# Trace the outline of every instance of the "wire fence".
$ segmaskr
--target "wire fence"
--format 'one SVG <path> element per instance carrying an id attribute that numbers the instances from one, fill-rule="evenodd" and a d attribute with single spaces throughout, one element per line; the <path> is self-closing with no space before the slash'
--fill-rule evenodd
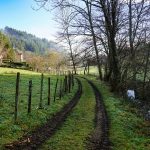
<path id="1" fill-rule="evenodd" d="M 18 71 L 17 75 L 0 75 L 0 110 L 2 113 L 6 113 L 14 116 L 14 118 L 15 122 L 18 118 L 18 114 L 20 114 L 20 112 L 27 112 L 27 114 L 31 113 L 33 109 L 42 109 L 46 106 L 50 106 L 52 102 L 56 102 L 57 99 L 61 100 L 64 95 L 68 93 L 70 93 L 74 86 L 74 78 L 73 74 L 70 73 L 66 75 L 56 76 L 51 77 L 47 75 L 42 74 L 40 75 L 21 75 Z"/>

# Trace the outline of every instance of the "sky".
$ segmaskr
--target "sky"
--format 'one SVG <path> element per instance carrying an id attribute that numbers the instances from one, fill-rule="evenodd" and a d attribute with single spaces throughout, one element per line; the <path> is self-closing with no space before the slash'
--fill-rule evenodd
<path id="1" fill-rule="evenodd" d="M 8 26 L 14 28 L 18 30 L 25 31 L 29 33 L 33 34 L 41 38 L 46 38 L 49 40 L 55 40 L 56 32 L 57 30 L 56 25 L 57 27 L 55 20 L 54 22 L 54 17 L 52 14 L 52 12 L 47 12 L 46 10 L 42 9 L 41 9 L 37 11 L 32 8 L 38 8 L 36 2 L 35 4 L 34 0 L 0 0 L 0 29 L 4 29 L 5 26 Z"/>
<path id="2" fill-rule="evenodd" d="M 54 20 L 54 15 L 52 15 L 52 12 L 47 12 L 46 10 L 42 9 L 41 9 L 37 11 L 32 8 L 37 8 L 37 6 L 34 0 L 0 0 L 0 29 L 2 29 L 6 26 L 7 26 L 23 31 L 33 34 L 41 38 L 46 38 L 50 40 L 55 40 L 56 33 L 58 29 L 57 30 L 57 25 L 55 21 Z M 138 0 L 137 0 L 135 1 L 140 1 Z"/>

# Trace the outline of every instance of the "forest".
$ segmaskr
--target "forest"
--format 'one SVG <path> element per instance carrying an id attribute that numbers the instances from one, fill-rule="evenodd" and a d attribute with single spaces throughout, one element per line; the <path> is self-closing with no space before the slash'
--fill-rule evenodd
<path id="1" fill-rule="evenodd" d="M 14 48 L 18 49 L 22 51 L 28 51 L 33 52 L 37 54 L 43 54 L 47 53 L 51 50 L 57 50 L 57 51 L 61 50 L 58 44 L 52 41 L 48 41 L 48 40 L 43 38 L 43 39 L 37 37 L 31 34 L 29 34 L 25 32 L 14 29 L 9 27 L 5 27 L 5 29 L 3 31 L 4 34 L 9 38 L 11 46 Z"/>

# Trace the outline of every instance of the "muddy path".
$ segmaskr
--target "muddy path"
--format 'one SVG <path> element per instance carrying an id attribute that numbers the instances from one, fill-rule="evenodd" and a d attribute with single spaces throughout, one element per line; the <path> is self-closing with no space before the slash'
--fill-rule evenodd
<path id="1" fill-rule="evenodd" d="M 92 82 L 93 81 L 88 80 L 85 78 L 87 81 L 91 86 L 95 95 L 96 104 L 95 113 L 95 128 L 93 132 L 91 134 L 89 139 L 88 140 L 87 145 L 87 149 L 90 150 L 110 150 L 109 132 L 109 125 L 107 113 L 103 102 L 103 98 L 102 98 L 101 94 L 98 89 Z"/>
<path id="2" fill-rule="evenodd" d="M 5 149 L 18 150 L 32 150 L 37 149 L 48 139 L 52 136 L 63 123 L 74 107 L 75 107 L 79 100 L 82 94 L 82 87 L 81 83 L 79 79 L 77 79 L 78 85 L 78 89 L 74 96 L 70 102 L 64 106 L 62 110 L 58 112 L 43 125 L 40 127 L 36 129 L 32 132 L 31 133 L 24 136 L 17 141 L 14 142 L 9 144 L 5 145 Z"/>

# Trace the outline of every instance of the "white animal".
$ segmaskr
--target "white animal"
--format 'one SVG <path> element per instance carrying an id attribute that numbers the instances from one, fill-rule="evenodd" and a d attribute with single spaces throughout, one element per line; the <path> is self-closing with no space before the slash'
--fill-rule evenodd
<path id="1" fill-rule="evenodd" d="M 127 90 L 127 97 L 132 100 L 136 99 L 135 98 L 135 91 L 133 90 Z"/>

